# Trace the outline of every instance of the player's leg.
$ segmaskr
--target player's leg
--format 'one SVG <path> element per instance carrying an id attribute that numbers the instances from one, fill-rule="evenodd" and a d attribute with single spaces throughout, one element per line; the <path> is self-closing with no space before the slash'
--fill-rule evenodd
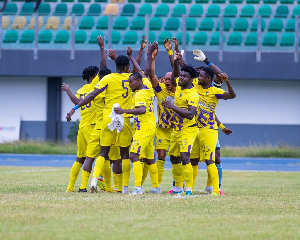
<path id="1" fill-rule="evenodd" d="M 143 171 L 142 180 L 142 184 L 141 182 L 142 186 L 142 190 L 143 188 L 143 186 L 146 179 L 149 171 L 147 163 L 145 161 L 146 159 L 141 157 L 140 155 L 140 160 L 142 163 Z M 143 191 L 144 193 L 144 190 Z"/>
<path id="2" fill-rule="evenodd" d="M 161 188 L 161 184 L 164 171 L 165 158 L 166 156 L 167 150 L 163 149 L 157 149 L 156 152 L 157 150 L 158 158 L 157 162 L 158 174 L 158 182 Z"/>
<path id="3" fill-rule="evenodd" d="M 73 192 L 74 190 L 74 188 L 75 182 L 78 176 L 80 170 L 85 160 L 85 157 L 80 158 L 78 157 L 77 156 L 76 160 L 73 165 L 71 169 L 69 183 L 67 188 L 67 192 Z"/>
<path id="4" fill-rule="evenodd" d="M 105 162 L 102 172 L 104 179 L 105 187 L 107 192 L 111 192 L 112 191 L 111 184 L 111 162 L 117 162 L 113 164 L 116 166 L 114 168 L 118 176 L 115 177 L 117 178 L 121 177 L 119 176 L 122 172 L 121 159 L 119 147 L 112 145 L 109 152 L 109 158 L 110 160 L 108 165 L 106 162 Z"/>
<path id="5" fill-rule="evenodd" d="M 215 163 L 218 171 L 219 179 L 219 183 L 220 195 L 224 196 L 226 195 L 222 192 L 221 188 L 222 182 L 222 173 L 223 171 L 221 162 L 220 153 L 220 147 L 219 140 L 218 140 L 216 145 L 215 154 Z"/>
<path id="6" fill-rule="evenodd" d="M 113 171 L 115 175 L 116 179 L 117 188 L 117 192 L 122 193 L 123 187 L 123 181 L 122 164 L 122 160 L 120 159 L 118 160 L 114 160 L 113 163 Z"/>
<path id="7" fill-rule="evenodd" d="M 192 165 L 193 171 L 193 191 L 194 189 L 194 188 L 197 176 L 198 176 L 198 164 L 200 157 L 200 153 L 199 138 L 198 133 L 195 140 L 191 151 L 190 160 Z"/>

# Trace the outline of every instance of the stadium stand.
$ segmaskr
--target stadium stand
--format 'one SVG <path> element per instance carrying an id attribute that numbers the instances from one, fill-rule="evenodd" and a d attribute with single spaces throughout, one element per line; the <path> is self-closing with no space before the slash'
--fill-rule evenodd
<path id="1" fill-rule="evenodd" d="M 145 26 L 145 19 L 142 17 L 137 17 L 132 20 L 132 25 L 130 27 L 131 30 L 144 30 Z"/>
<path id="2" fill-rule="evenodd" d="M 101 13 L 101 5 L 99 4 L 91 4 L 89 8 L 89 10 L 87 14 L 87 15 L 92 16 L 99 16 Z"/>
<path id="3" fill-rule="evenodd" d="M 14 15 L 16 14 L 18 10 L 17 5 L 16 3 L 7 3 L 5 7 L 3 12 L 1 13 L 4 15 Z"/>
<path id="4" fill-rule="evenodd" d="M 72 18 L 73 17 L 69 16 L 65 18 L 64 23 L 62 27 L 62 29 L 71 29 L 72 23 Z M 75 28 L 77 25 L 77 18 L 75 18 Z"/>
<path id="5" fill-rule="evenodd" d="M 34 9 L 34 5 L 32 3 L 28 2 L 26 2 L 22 7 L 21 12 L 20 10 L 20 15 L 27 16 L 27 15 L 31 15 L 33 13 Z"/>
<path id="6" fill-rule="evenodd" d="M 203 13 L 203 9 L 202 5 L 193 5 L 190 10 L 189 17 L 201 17 Z"/>
<path id="7" fill-rule="evenodd" d="M 152 6 L 149 4 L 143 4 L 140 8 L 138 14 L 138 16 L 145 16 L 147 14 L 152 14 Z"/>
<path id="8" fill-rule="evenodd" d="M 45 29 L 58 29 L 60 25 L 60 18 L 55 16 L 51 16 L 53 17 L 49 17 L 47 23 L 45 27 Z"/>
<path id="9" fill-rule="evenodd" d="M 111 4 L 107 4 L 106 7 L 105 11 L 104 12 L 103 11 L 104 15 L 109 15 L 109 14 L 113 15 L 117 15 L 119 11 L 118 6 L 118 5 L 114 3 L 109 3 Z"/>
<path id="10" fill-rule="evenodd" d="M 127 17 L 121 16 L 122 17 L 118 17 L 115 22 L 113 28 L 115 30 L 126 30 L 128 26 L 129 23 Z"/>
<path id="11" fill-rule="evenodd" d="M 58 31 L 54 40 L 54 43 L 67 43 L 69 40 L 69 32 L 65 30 L 60 30 L 62 31 Z"/>
<path id="12" fill-rule="evenodd" d="M 67 14 L 68 8 L 67 10 L 67 5 L 64 3 L 59 3 L 61 4 L 57 4 L 55 10 L 56 11 L 52 14 L 55 16 L 65 16 Z"/>
<path id="13" fill-rule="evenodd" d="M 96 28 L 97 29 L 107 30 L 108 28 L 108 17 L 106 16 L 99 18 Z"/>
<path id="14" fill-rule="evenodd" d="M 52 31 L 48 30 L 44 30 L 42 31 L 41 31 L 38 37 L 38 43 L 50 43 L 52 40 L 53 36 Z"/>
<path id="15" fill-rule="evenodd" d="M 33 43 L 34 39 L 34 37 L 35 35 L 33 30 L 27 30 L 23 32 L 19 41 L 21 43 Z"/>
<path id="16" fill-rule="evenodd" d="M 72 8 L 72 10 L 70 14 L 75 14 L 77 16 L 82 16 L 84 13 L 84 5 L 80 3 L 76 4 L 74 4 Z"/>
<path id="17" fill-rule="evenodd" d="M 75 43 L 80 44 L 86 43 L 85 42 L 87 39 L 87 35 L 85 31 L 76 31 L 75 34 Z"/>
<path id="18" fill-rule="evenodd" d="M 18 32 L 15 30 L 8 30 L 5 35 L 4 40 L 3 38 L 3 43 L 16 43 L 18 39 Z"/>
<path id="19" fill-rule="evenodd" d="M 94 26 L 94 18 L 91 16 L 87 16 L 83 17 L 79 26 L 79 29 L 92 29 Z"/>
<path id="20" fill-rule="evenodd" d="M 38 28 L 41 29 L 44 23 L 43 17 L 39 16 L 38 19 Z M 35 17 L 32 17 L 30 23 L 31 24 L 27 27 L 30 29 L 34 29 L 35 25 Z"/>
<path id="21" fill-rule="evenodd" d="M 51 10 L 50 4 L 46 3 L 41 3 L 39 6 L 38 10 L 38 14 L 42 16 L 48 16 L 50 14 Z"/>
<path id="22" fill-rule="evenodd" d="M 9 21 L 9 17 L 6 16 L 2 16 L 2 27 L 3 29 L 7 29 L 8 28 L 10 24 Z"/>
<path id="23" fill-rule="evenodd" d="M 11 28 L 14 29 L 24 29 L 26 25 L 26 17 L 22 16 L 18 16 L 16 17 L 15 18 L 13 24 Z"/>
<path id="24" fill-rule="evenodd" d="M 123 44 L 135 44 L 138 40 L 138 35 L 136 31 L 130 31 L 126 32 L 124 37 Z"/>
<path id="25" fill-rule="evenodd" d="M 93 31 L 91 34 L 88 42 L 91 44 L 95 44 L 99 43 L 97 41 L 97 37 L 101 35 L 102 36 L 104 36 L 104 33 L 101 31 Z"/>
<path id="26" fill-rule="evenodd" d="M 121 14 L 121 16 L 133 16 L 135 13 L 135 8 L 133 4 L 126 4 L 125 6 L 124 4 L 123 10 Z"/>
<path id="27" fill-rule="evenodd" d="M 204 32 L 199 32 L 195 34 L 192 44 L 195 45 L 205 45 L 207 41 L 207 34 Z"/>

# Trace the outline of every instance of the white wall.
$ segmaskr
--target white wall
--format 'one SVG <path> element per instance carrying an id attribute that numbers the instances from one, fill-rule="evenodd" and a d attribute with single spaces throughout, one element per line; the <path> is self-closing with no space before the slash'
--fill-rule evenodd
<path id="1" fill-rule="evenodd" d="M 280 81 L 250 80 L 232 80 L 231 82 L 237 95 L 236 99 L 230 100 L 220 100 L 217 109 L 217 115 L 220 120 L 225 123 L 252 124 L 280 124 L 285 125 L 300 124 L 300 81 L 290 81 L 284 80 Z M 223 85 L 223 89 L 227 91 L 227 87 L 225 83 Z"/>
<path id="2" fill-rule="evenodd" d="M 22 121 L 46 121 L 47 111 L 47 79 L 44 77 L 0 77 L 0 98 L 3 103 L 1 107 L 1 115 L 20 115 Z"/>

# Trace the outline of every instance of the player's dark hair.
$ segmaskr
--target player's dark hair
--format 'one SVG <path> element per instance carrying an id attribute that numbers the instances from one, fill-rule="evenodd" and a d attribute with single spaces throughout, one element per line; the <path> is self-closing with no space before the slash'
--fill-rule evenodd
<path id="1" fill-rule="evenodd" d="M 131 74 L 130 77 L 133 76 L 142 81 L 142 76 L 139 72 L 135 72 Z"/>
<path id="2" fill-rule="evenodd" d="M 129 65 L 130 60 L 128 56 L 122 55 L 121 55 L 117 57 L 115 61 L 117 67 L 119 67 L 123 68 L 128 65 Z"/>
<path id="3" fill-rule="evenodd" d="M 214 72 L 211 68 L 207 67 L 205 67 L 201 70 L 204 71 L 207 77 L 211 77 L 211 80 L 213 80 L 214 76 Z"/>
<path id="4" fill-rule="evenodd" d="M 185 64 L 181 69 L 181 71 L 184 71 L 189 73 L 192 78 L 194 78 L 198 77 L 199 73 L 195 70 L 193 66 L 188 64 Z"/>
<path id="5" fill-rule="evenodd" d="M 107 68 L 101 68 L 99 72 L 99 76 L 102 76 L 103 77 L 109 74 L 111 74 L 111 70 Z"/>
<path id="6" fill-rule="evenodd" d="M 88 82 L 89 78 L 90 77 L 95 77 L 98 72 L 99 72 L 99 68 L 96 66 L 91 66 L 87 67 L 83 70 L 82 75 L 83 80 L 87 80 Z"/>

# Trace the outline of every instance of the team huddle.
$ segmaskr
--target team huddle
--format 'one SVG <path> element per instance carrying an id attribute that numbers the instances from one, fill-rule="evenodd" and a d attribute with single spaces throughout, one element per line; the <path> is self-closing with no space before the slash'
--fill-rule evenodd
<path id="1" fill-rule="evenodd" d="M 215 115 L 218 99 L 233 99 L 236 95 L 227 75 L 211 62 L 201 50 L 193 50 L 194 59 L 205 63 L 208 67 L 194 67 L 186 63 L 179 50 L 177 38 L 165 39 L 164 46 L 168 53 L 173 71 L 166 73 L 164 78 L 158 79 L 155 73 L 155 64 L 158 53 L 158 46 L 157 42 L 148 45 L 146 64 L 143 71 L 140 66 L 143 51 L 147 44 L 146 36 L 142 38 L 140 51 L 135 59 L 132 55 L 132 49 L 127 47 L 127 56 L 123 55 L 117 56 L 115 50 L 109 48 L 107 53 L 110 58 L 115 61 L 116 69 L 114 73 L 107 68 L 103 37 L 99 35 L 98 40 L 101 55 L 100 68 L 91 66 L 84 69 L 82 76 L 87 82 L 75 95 L 71 92 L 68 85 L 63 84 L 62 90 L 66 92 L 75 106 L 66 116 L 69 122 L 76 109 L 80 109 L 81 119 L 77 139 L 77 158 L 72 167 L 67 192 L 73 192 L 75 182 L 83 165 L 82 182 L 78 192 L 87 192 L 87 185 L 94 161 L 96 158 L 90 191 L 92 193 L 97 192 L 97 186 L 108 192 L 129 193 L 129 182 L 132 162 L 135 182 L 135 187 L 131 194 L 136 195 L 145 193 L 142 187 L 149 171 L 152 183 L 150 193 L 157 194 L 162 193 L 162 180 L 166 155 L 169 154 L 172 165 L 173 186 L 169 194 L 180 194 L 193 195 L 194 186 L 198 173 L 198 162 L 205 162 L 207 166 L 207 180 L 206 193 L 213 195 L 224 195 L 220 188 L 222 176 L 222 167 L 220 162 L 218 138 L 218 127 L 227 135 L 233 132 L 219 121 Z M 157 98 L 157 112 L 158 120 L 156 123 L 154 103 Z M 220 88 L 223 82 L 228 86 L 228 93 Z M 159 157 L 156 162 L 154 155 L 155 149 Z M 113 186 L 110 185 L 113 171 Z M 172 48 L 172 41 L 174 45 L 174 54 Z M 130 61 L 133 66 L 130 70 Z M 130 119 L 134 119 L 132 125 Z"/>

